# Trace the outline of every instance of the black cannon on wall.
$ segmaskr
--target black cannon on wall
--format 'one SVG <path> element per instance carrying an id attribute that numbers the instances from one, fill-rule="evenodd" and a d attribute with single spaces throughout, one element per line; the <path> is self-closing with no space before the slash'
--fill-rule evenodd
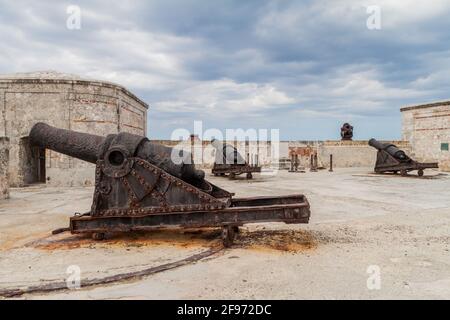
<path id="1" fill-rule="evenodd" d="M 438 163 L 422 163 L 415 161 L 408 156 L 403 150 L 401 150 L 396 146 L 392 144 L 384 143 L 378 141 L 373 138 L 369 140 L 369 145 L 373 147 L 378 150 L 376 163 L 374 171 L 377 173 L 384 173 L 389 172 L 396 173 L 400 172 L 402 176 L 406 176 L 409 171 L 417 170 L 419 176 L 423 176 L 424 172 L 424 169 L 431 168 L 438 168 Z"/>
<path id="2" fill-rule="evenodd" d="M 344 123 L 342 127 L 341 128 L 341 140 L 346 141 L 346 140 L 351 141 L 353 137 L 353 126 L 348 123 Z"/>
<path id="3" fill-rule="evenodd" d="M 221 227 L 224 246 L 231 245 L 238 227 L 244 223 L 278 221 L 289 223 L 308 223 L 310 215 L 310 206 L 305 196 L 300 194 L 278 197 L 232 198 L 233 194 L 214 185 L 204 179 L 204 172 L 196 169 L 191 162 L 191 154 L 181 154 L 176 150 L 150 141 L 144 137 L 126 133 L 112 134 L 105 137 L 56 128 L 43 123 L 37 123 L 30 132 L 30 144 L 55 151 L 96 164 L 95 173 L 95 188 L 91 210 L 86 213 L 73 216 L 70 220 L 70 229 L 72 233 L 90 233 L 96 239 L 103 239 L 107 232 L 126 232 L 136 230 L 150 230 L 168 227 Z"/>
<path id="4" fill-rule="evenodd" d="M 229 174 L 229 179 L 234 179 L 236 175 L 244 174 L 245 172 L 247 179 L 252 179 L 253 176 L 252 173 L 261 172 L 261 166 L 259 166 L 256 159 L 254 164 L 249 164 L 249 159 L 246 161 L 237 150 L 234 146 L 225 143 L 215 139 L 210 142 L 215 149 L 215 161 L 212 169 L 212 173 L 217 176 L 223 176 Z"/>

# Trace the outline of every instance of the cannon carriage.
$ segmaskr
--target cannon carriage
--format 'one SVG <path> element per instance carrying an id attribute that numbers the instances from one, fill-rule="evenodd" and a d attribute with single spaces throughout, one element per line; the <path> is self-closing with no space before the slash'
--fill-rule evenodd
<path id="1" fill-rule="evenodd" d="M 83 214 L 76 214 L 70 218 L 70 232 L 75 233 L 90 233 L 94 239 L 103 239 L 106 233 L 146 230 L 174 227 L 186 228 L 221 227 L 224 246 L 231 246 L 239 226 L 246 223 L 278 221 L 288 223 L 309 223 L 310 207 L 305 196 L 300 194 L 290 196 L 272 197 L 234 198 L 233 194 L 205 180 L 204 172 L 196 169 L 190 161 L 190 154 L 184 154 L 181 159 L 174 149 L 151 142 L 147 138 L 127 133 L 112 134 L 105 137 L 56 128 L 43 123 L 37 123 L 30 132 L 30 141 L 33 145 L 52 150 L 95 164 L 95 188 L 91 210 Z"/>

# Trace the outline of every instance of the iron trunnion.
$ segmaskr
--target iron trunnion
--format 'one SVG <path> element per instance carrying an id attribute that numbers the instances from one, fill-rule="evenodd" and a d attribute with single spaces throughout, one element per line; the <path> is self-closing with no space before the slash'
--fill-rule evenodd
<path id="1" fill-rule="evenodd" d="M 95 189 L 90 212 L 70 217 L 70 229 L 72 233 L 91 233 L 94 239 L 103 239 L 107 232 L 127 232 L 137 230 L 149 230 L 172 227 L 192 228 L 207 227 L 221 227 L 224 246 L 231 246 L 239 226 L 246 223 L 265 222 L 309 223 L 310 207 L 305 195 L 297 195 L 274 197 L 233 198 L 233 194 L 214 185 L 204 179 L 205 174 L 190 163 L 191 155 L 186 153 L 180 156 L 179 151 L 150 141 L 144 137 L 127 133 L 112 134 L 104 137 L 68 130 L 55 128 L 43 123 L 37 123 L 30 132 L 30 144 L 55 151 L 95 164 Z"/>

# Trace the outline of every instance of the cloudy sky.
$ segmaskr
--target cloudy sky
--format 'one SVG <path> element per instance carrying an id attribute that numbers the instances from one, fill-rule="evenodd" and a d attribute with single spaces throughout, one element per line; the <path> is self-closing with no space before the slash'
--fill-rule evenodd
<path id="1" fill-rule="evenodd" d="M 175 128 L 193 128 L 193 120 L 202 120 L 205 128 L 280 128 L 281 139 L 337 139 L 341 123 L 348 121 L 355 125 L 355 139 L 379 138 L 392 139 L 401 138 L 401 116 L 399 110 L 401 106 L 450 99 L 450 0 L 376 0 L 366 1 L 340 0 L 320 1 L 204 0 L 112 1 L 14 1 L 0 0 L 0 73 L 52 70 L 112 81 L 126 86 L 149 104 L 149 135 L 153 138 L 168 138 Z M 67 29 L 69 5 L 77 5 L 81 10 L 81 29 Z M 367 20 L 374 17 L 366 6 L 378 5 L 381 11 L 381 29 L 368 29 Z"/>

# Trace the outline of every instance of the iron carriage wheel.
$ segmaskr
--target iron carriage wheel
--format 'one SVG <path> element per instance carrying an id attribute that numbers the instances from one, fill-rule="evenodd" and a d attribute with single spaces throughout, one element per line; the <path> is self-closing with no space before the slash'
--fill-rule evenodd
<path id="1" fill-rule="evenodd" d="M 236 235 L 236 230 L 238 230 L 238 226 L 226 225 L 222 227 L 222 240 L 224 247 L 228 248 L 232 246 Z"/>

